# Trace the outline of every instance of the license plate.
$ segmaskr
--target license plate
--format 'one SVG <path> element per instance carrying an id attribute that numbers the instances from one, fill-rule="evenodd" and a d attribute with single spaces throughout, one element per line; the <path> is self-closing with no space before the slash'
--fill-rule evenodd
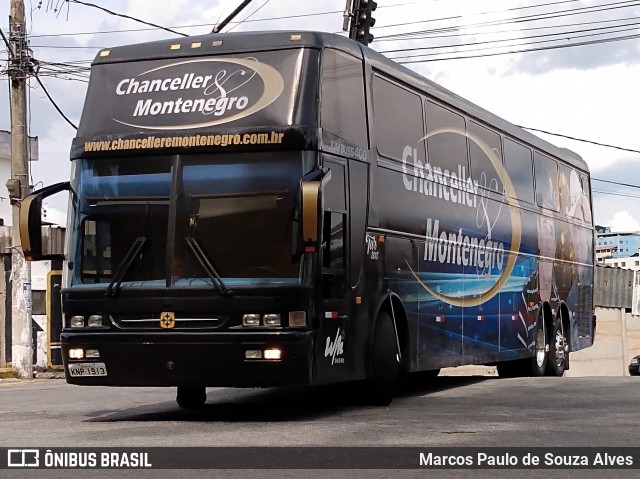
<path id="1" fill-rule="evenodd" d="M 69 373 L 71 377 L 88 377 L 107 376 L 107 372 L 106 367 L 104 363 L 76 363 L 70 364 L 68 366 Z"/>

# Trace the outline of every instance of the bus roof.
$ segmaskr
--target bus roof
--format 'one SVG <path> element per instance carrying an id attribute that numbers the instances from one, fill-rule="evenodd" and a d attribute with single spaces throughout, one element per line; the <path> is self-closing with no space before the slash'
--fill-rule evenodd
<path id="1" fill-rule="evenodd" d="M 424 93 L 492 127 L 541 151 L 561 159 L 581 170 L 588 171 L 588 166 L 581 156 L 571 150 L 558 147 L 484 109 L 411 70 L 387 58 L 374 50 L 342 36 L 330 33 L 302 31 L 266 31 L 211 34 L 121 46 L 100 50 L 92 65 L 172 58 L 182 58 L 236 52 L 251 52 L 301 48 L 335 48 L 366 59 L 375 70 L 385 73 L 400 82 Z"/>

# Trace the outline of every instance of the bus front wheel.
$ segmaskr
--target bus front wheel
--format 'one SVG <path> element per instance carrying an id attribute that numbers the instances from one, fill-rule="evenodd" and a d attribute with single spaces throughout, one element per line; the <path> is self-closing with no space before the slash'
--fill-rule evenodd
<path id="1" fill-rule="evenodd" d="M 370 354 L 370 376 L 367 382 L 367 386 L 366 390 L 367 396 L 367 402 L 374 405 L 385 406 L 390 404 L 396 392 L 398 376 L 398 366 L 396 339 L 395 332 L 391 318 L 387 313 L 383 311 L 379 315 L 376 321 Z"/>
<path id="2" fill-rule="evenodd" d="M 206 393 L 206 387 L 193 387 L 179 386 L 177 389 L 177 393 L 176 400 L 178 405 L 183 409 L 200 409 L 205 403 L 207 398 Z"/>

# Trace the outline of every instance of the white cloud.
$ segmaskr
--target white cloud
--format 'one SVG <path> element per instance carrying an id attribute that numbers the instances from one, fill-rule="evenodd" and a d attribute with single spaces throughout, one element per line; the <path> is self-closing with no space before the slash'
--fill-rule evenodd
<path id="1" fill-rule="evenodd" d="M 614 214 L 610 221 L 605 225 L 611 227 L 612 232 L 635 232 L 640 231 L 640 220 L 632 216 L 627 210 L 623 210 Z"/>

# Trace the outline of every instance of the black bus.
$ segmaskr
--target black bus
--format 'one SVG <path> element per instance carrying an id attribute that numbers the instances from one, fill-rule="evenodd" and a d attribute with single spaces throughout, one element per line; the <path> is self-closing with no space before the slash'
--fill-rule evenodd
<path id="1" fill-rule="evenodd" d="M 104 49 L 95 58 L 81 121 L 71 149 L 71 180 L 33 193 L 23 201 L 21 212 L 22 245 L 28 260 L 52 257 L 42 251 L 40 212 L 42 199 L 68 188 L 70 197 L 64 271 L 62 348 L 67 382 L 80 385 L 175 386 L 180 406 L 197 407 L 206 401 L 206 386 L 263 387 L 360 381 L 371 403 L 390 403 L 398 375 L 436 376 L 440 368 L 469 364 L 497 365 L 500 376 L 562 375 L 569 366 L 569 353 L 592 345 L 595 328 L 593 308 L 593 229 L 589 173 L 585 161 L 569 150 L 557 148 L 353 41 L 331 34 L 308 32 L 271 32 L 209 35 Z"/>

